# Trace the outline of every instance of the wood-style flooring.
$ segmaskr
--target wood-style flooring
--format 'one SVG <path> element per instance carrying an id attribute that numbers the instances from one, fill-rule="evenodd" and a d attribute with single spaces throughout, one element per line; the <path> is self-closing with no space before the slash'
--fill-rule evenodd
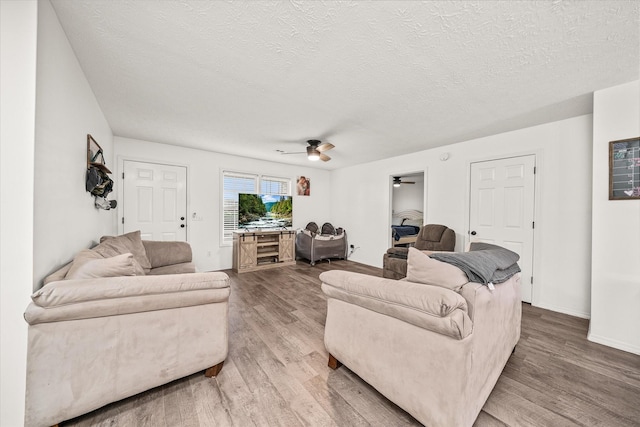
<path id="1" fill-rule="evenodd" d="M 335 269 L 347 270 L 380 276 L 382 270 L 348 261 L 320 262 L 313 267 L 298 260 L 298 265 L 239 275 L 229 270 L 232 288 L 229 323 L 229 355 L 220 374 L 215 378 L 206 378 L 201 372 L 107 406 L 62 424 L 66 426 L 339 426 L 411 426 L 419 423 L 343 366 L 334 372 L 327 367 L 328 356 L 323 343 L 323 329 L 326 313 L 326 301 L 320 289 L 319 272 Z M 640 426 L 640 356 L 631 354 L 587 341 L 588 320 L 572 317 L 523 304 L 522 336 L 500 379 L 476 421 L 475 426 Z M 390 375 L 394 366 L 388 366 Z"/>

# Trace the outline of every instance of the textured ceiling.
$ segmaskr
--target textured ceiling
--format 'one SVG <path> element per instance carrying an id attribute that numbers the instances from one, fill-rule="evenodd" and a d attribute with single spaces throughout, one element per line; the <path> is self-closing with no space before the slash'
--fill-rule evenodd
<path id="1" fill-rule="evenodd" d="M 345 2 L 291 1 L 263 2 L 51 0 L 59 18 L 115 135 L 271 160 L 334 169 L 592 112 L 592 91 L 640 79 L 640 1 L 349 1 Z M 337 147 L 328 153 L 333 161 L 310 163 L 303 154 L 282 155 L 276 151 L 302 151 L 310 137 L 330 141 Z"/>

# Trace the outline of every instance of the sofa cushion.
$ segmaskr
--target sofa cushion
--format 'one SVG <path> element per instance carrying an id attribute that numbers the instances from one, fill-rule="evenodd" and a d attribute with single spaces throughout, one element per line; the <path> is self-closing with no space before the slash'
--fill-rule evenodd
<path id="1" fill-rule="evenodd" d="M 469 281 L 465 273 L 460 269 L 450 264 L 430 258 L 426 253 L 411 247 L 408 252 L 407 267 L 407 280 L 411 282 L 443 287 L 458 292 L 462 286 Z"/>
<path id="2" fill-rule="evenodd" d="M 47 285 L 49 283 L 57 281 L 64 280 L 73 263 L 73 261 L 71 261 L 47 276 L 45 278 L 43 281 L 43 285 Z"/>
<path id="3" fill-rule="evenodd" d="M 172 264 L 153 268 L 146 274 L 151 275 L 155 275 L 178 274 L 195 273 L 196 271 L 195 264 L 192 262 L 185 262 L 184 263 Z"/>
<path id="4" fill-rule="evenodd" d="M 142 243 L 146 251 L 146 255 L 150 263 L 152 269 L 165 266 L 191 262 L 192 260 L 192 250 L 189 243 L 181 241 L 153 241 L 143 240 Z"/>
<path id="5" fill-rule="evenodd" d="M 139 230 L 137 231 L 114 237 L 115 236 L 103 236 L 100 240 L 100 244 L 92 249 L 95 251 L 103 255 L 103 257 L 108 257 L 122 254 L 127 252 L 133 254 L 134 257 L 146 272 L 153 267 L 152 266 L 147 256 L 145 246 L 143 245 Z"/>
<path id="6" fill-rule="evenodd" d="M 103 258 L 99 253 L 86 249 L 77 254 L 65 278 L 66 279 L 83 279 L 107 277 L 145 275 L 139 263 L 133 257 L 132 253 L 127 253 L 107 258 Z"/>

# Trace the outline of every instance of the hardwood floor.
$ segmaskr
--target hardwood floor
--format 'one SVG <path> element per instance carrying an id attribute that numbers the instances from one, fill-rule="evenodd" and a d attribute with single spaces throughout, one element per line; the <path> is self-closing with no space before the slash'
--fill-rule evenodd
<path id="1" fill-rule="evenodd" d="M 62 424 L 66 426 L 320 426 L 411 426 L 419 423 L 343 366 L 334 372 L 327 367 L 328 356 L 323 343 L 323 329 L 326 313 L 326 301 L 320 289 L 319 272 L 335 269 L 348 270 L 381 276 L 381 270 L 348 261 L 325 262 L 312 267 L 302 262 L 292 266 L 238 275 L 228 270 L 232 285 L 229 325 L 229 355 L 220 374 L 214 378 L 208 378 L 201 372 L 102 408 Z M 522 338 L 476 422 L 475 426 L 640 426 L 640 357 L 587 341 L 588 320 L 572 317 L 523 304 Z"/>

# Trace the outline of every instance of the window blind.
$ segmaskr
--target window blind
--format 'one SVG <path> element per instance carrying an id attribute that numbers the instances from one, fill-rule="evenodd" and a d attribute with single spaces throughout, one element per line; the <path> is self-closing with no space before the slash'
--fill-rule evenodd
<path id="1" fill-rule="evenodd" d="M 257 188 L 258 176 L 227 171 L 223 171 L 223 220 L 222 243 L 231 243 L 233 237 L 232 232 L 237 229 L 238 219 L 238 193 L 255 193 Z"/>
<path id="2" fill-rule="evenodd" d="M 283 195 L 290 195 L 290 191 L 291 179 L 272 177 L 262 176 L 260 182 L 260 194 Z"/>

